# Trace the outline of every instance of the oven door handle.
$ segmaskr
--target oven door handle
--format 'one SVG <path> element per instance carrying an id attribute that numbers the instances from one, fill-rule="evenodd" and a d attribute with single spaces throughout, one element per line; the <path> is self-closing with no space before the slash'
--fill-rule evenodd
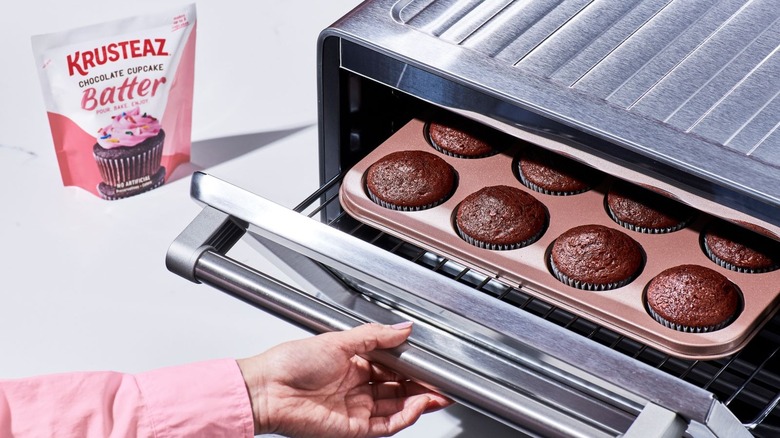
<path id="1" fill-rule="evenodd" d="M 243 235 L 243 223 L 226 214 L 207 206 L 172 244 L 167 257 L 169 269 L 193 281 L 206 284 L 270 313 L 310 332 L 317 333 L 346 330 L 368 322 L 390 323 L 398 321 L 399 316 L 374 304 L 373 320 L 368 320 L 338 308 L 334 305 L 221 254 Z M 541 402 L 515 388 L 509 388 L 487 377 L 458 365 L 426 349 L 407 341 L 397 348 L 368 352 L 365 357 L 477 411 L 519 430 L 530 430 L 524 425 L 533 424 L 533 432 L 548 436 L 575 437 L 609 437 L 615 435 L 593 425 L 581 422 L 547 404 Z"/>
<path id="2" fill-rule="evenodd" d="M 514 428 L 526 430 L 525 424 L 534 424 L 534 432 L 547 436 L 586 437 L 604 437 L 615 436 L 601 429 L 574 420 L 565 414 L 524 394 L 450 362 L 438 355 L 408 342 L 396 348 L 369 352 L 365 357 L 421 384 Z M 195 278 L 232 296 L 268 311 L 276 316 L 314 333 L 320 333 L 349 329 L 368 322 L 340 310 L 326 302 L 216 252 L 211 249 L 201 253 L 195 268 Z"/>

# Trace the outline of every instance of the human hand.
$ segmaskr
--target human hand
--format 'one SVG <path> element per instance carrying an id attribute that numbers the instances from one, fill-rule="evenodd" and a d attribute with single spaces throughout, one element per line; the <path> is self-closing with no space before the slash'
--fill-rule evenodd
<path id="1" fill-rule="evenodd" d="M 375 324 L 366 324 L 347 331 L 327 333 L 305 339 L 281 344 L 259 355 L 237 361 L 246 382 L 251 401 L 255 424 L 255 433 L 275 433 L 297 438 L 310 437 L 375 437 L 392 435 L 414 423 L 423 413 L 442 408 L 452 403 L 449 399 L 366 360 L 358 355 L 374 350 L 396 347 L 405 341 L 411 332 L 411 322 L 390 326 Z"/>

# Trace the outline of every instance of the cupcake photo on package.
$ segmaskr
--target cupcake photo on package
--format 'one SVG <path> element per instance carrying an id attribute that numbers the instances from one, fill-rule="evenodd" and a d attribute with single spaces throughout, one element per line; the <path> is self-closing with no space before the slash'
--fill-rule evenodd
<path id="1" fill-rule="evenodd" d="M 50 34 L 33 36 L 32 42 L 54 144 L 64 185 L 81 187 L 106 200 L 116 200 L 140 194 L 163 185 L 176 167 L 190 161 L 192 105 L 196 27 L 195 4 L 166 12 L 134 17 Z"/>

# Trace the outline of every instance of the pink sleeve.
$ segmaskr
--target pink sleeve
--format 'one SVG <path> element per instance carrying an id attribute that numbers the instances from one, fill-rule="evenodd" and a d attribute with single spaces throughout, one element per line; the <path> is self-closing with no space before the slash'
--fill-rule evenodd
<path id="1" fill-rule="evenodd" d="M 134 375 L 111 372 L 68 373 L 13 380 L 0 380 L 0 436 L 29 437 L 49 436 L 68 437 L 171 437 L 194 436 L 225 437 L 254 437 L 251 408 L 243 379 L 235 360 L 222 359 L 160 369 Z"/>

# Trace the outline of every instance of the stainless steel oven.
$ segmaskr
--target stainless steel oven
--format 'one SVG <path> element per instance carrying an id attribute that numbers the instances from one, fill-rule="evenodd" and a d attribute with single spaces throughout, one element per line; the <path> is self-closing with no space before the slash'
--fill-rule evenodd
<path id="1" fill-rule="evenodd" d="M 191 195 L 204 209 L 171 245 L 165 261 L 170 270 L 192 281 L 207 284 L 315 332 L 345 329 L 367 321 L 391 322 L 410 319 L 417 323 L 410 342 L 395 350 L 375 354 L 373 358 L 521 431 L 538 436 L 777 436 L 780 432 L 780 356 L 780 319 L 774 316 L 780 291 L 774 273 L 749 285 L 761 299 L 746 298 L 743 313 L 753 319 L 733 338 L 676 336 L 651 328 L 645 333 L 633 316 L 611 319 L 592 307 L 581 308 L 550 293 L 520 267 L 515 276 L 424 237 L 345 207 L 345 188 L 361 179 L 349 173 L 403 132 L 443 113 L 471 119 L 512 138 L 567 156 L 604 172 L 610 178 L 639 183 L 675 198 L 708 217 L 734 222 L 772 240 L 780 240 L 780 56 L 780 10 L 769 0 L 576 0 L 558 1 L 383 0 L 366 2 L 322 32 L 318 44 L 321 187 L 292 211 L 203 172 L 192 175 Z M 229 258 L 229 249 L 242 238 L 296 279 L 294 287 Z"/>

